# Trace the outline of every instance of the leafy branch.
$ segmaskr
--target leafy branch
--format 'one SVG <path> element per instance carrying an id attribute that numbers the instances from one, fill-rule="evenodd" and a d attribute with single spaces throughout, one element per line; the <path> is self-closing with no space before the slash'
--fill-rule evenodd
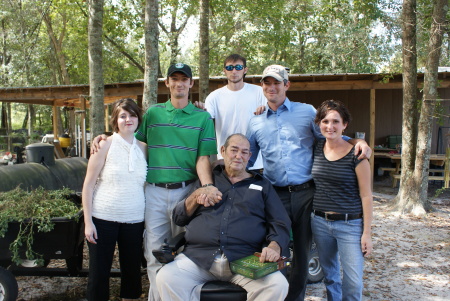
<path id="1" fill-rule="evenodd" d="M 6 192 L 0 193 L 0 239 L 6 236 L 10 222 L 19 222 L 19 230 L 15 239 L 10 245 L 10 250 L 12 254 L 12 261 L 17 264 L 21 264 L 22 260 L 20 251 L 24 249 L 26 258 L 30 260 L 37 260 L 38 264 L 43 262 L 42 255 L 32 250 L 35 232 L 49 232 L 54 228 L 54 224 L 51 219 L 55 217 L 72 218 L 80 210 L 80 206 L 69 200 L 73 193 L 70 189 L 66 188 L 59 190 L 45 190 L 41 187 L 28 192 L 17 187 L 13 190 Z"/>

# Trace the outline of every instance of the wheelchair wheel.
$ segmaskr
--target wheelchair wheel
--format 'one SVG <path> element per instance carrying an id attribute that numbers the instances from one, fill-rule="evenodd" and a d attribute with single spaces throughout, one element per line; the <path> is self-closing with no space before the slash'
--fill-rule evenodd
<path id="1" fill-rule="evenodd" d="M 315 247 L 315 243 L 313 243 L 310 253 L 309 257 L 308 268 L 309 269 L 308 274 L 308 283 L 316 283 L 322 281 L 323 277 L 323 272 L 320 263 L 318 252 L 316 248 Z"/>

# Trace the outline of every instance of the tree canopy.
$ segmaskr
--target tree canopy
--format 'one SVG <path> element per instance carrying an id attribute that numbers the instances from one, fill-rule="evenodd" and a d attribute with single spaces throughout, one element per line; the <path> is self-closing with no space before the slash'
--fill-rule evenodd
<path id="1" fill-rule="evenodd" d="M 251 74 L 261 73 L 265 66 L 272 63 L 278 63 L 288 66 L 292 73 L 306 73 L 401 72 L 400 13 L 401 1 L 375 0 L 350 0 L 332 1 L 310 0 L 267 0 L 253 1 L 231 0 L 210 0 L 209 48 L 210 76 L 222 75 L 222 60 L 228 55 L 235 52 L 247 57 Z M 31 86 L 88 83 L 87 34 L 87 2 L 80 0 L 0 0 L 1 9 L 0 14 L 2 41 L 0 86 Z M 104 0 L 104 25 L 103 62 L 105 83 L 131 81 L 143 78 L 145 55 L 144 26 L 144 0 Z M 171 61 L 181 61 L 189 63 L 198 71 L 199 45 L 199 0 L 160 0 L 159 5 L 159 16 L 160 34 L 159 38 L 160 66 L 163 74 Z M 418 10 L 424 17 L 418 29 L 418 67 L 423 67 L 426 60 L 426 50 L 421 42 L 427 39 L 428 31 L 419 28 L 426 28 L 431 16 L 430 6 L 424 0 Z M 444 38 L 441 65 L 448 65 L 450 60 L 448 32 Z"/>
<path id="2" fill-rule="evenodd" d="M 223 59 L 233 52 L 246 56 L 250 74 L 260 74 L 268 64 L 277 63 L 290 67 L 292 73 L 308 74 L 335 73 L 401 72 L 401 1 L 381 0 L 270 0 L 249 1 L 235 0 L 209 0 L 209 76 L 221 76 Z M 0 54 L 0 85 L 4 87 L 61 85 L 66 84 L 87 84 L 89 80 L 88 50 L 88 0 L 0 0 L 0 30 L 2 44 Z M 103 27 L 103 77 L 105 83 L 124 82 L 143 79 L 146 64 L 145 17 L 145 0 L 104 0 Z M 188 63 L 193 67 L 194 75 L 198 77 L 200 69 L 200 0 L 155 0 L 159 26 L 158 47 L 159 53 L 153 67 L 159 69 L 158 75 L 163 77 L 170 62 L 176 61 Z M 418 68 L 425 67 L 427 52 L 426 47 L 429 36 L 429 27 L 432 21 L 431 0 L 425 0 L 418 3 L 417 43 L 418 47 Z M 440 66 L 450 66 L 450 48 L 449 31 L 443 37 Z M 38 109 L 38 113 L 50 114 L 50 109 Z"/>

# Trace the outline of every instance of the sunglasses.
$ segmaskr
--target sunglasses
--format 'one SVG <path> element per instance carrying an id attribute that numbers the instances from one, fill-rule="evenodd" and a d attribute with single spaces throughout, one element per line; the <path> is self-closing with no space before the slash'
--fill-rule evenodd
<path id="1" fill-rule="evenodd" d="M 244 69 L 244 66 L 239 64 L 235 65 L 234 66 L 232 65 L 225 66 L 225 69 L 228 71 L 232 71 L 233 69 L 237 69 L 235 70 L 240 71 Z"/>

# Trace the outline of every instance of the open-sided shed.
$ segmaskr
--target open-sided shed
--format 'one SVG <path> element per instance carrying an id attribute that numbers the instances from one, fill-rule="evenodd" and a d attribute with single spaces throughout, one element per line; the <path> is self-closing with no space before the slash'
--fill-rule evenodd
<path id="1" fill-rule="evenodd" d="M 365 138 L 372 147 L 386 143 L 386 138 L 391 135 L 401 135 L 402 115 L 402 74 L 290 74 L 291 86 L 287 94 L 290 100 L 313 104 L 316 108 L 323 101 L 327 99 L 337 99 L 343 101 L 349 108 L 352 114 L 353 120 L 346 132 L 347 135 L 352 136 L 357 132 L 365 132 Z M 83 113 L 88 104 L 89 85 L 71 85 L 64 86 L 0 88 L 0 102 L 12 102 L 50 105 L 55 108 L 59 106 L 77 107 Z M 120 98 L 129 97 L 142 101 L 143 87 L 143 80 L 134 82 L 105 84 L 105 105 L 109 104 Z M 449 111 L 446 100 L 450 100 L 450 72 L 439 72 L 439 94 L 445 111 Z M 169 92 L 164 83 L 164 79 L 159 79 L 158 96 L 158 102 L 166 101 L 169 97 Z M 227 84 L 226 77 L 211 77 L 209 83 L 210 92 Z M 436 150 L 438 134 L 440 126 L 436 123 L 433 133 L 432 151 Z M 251 75 L 244 78 L 247 83 L 259 84 L 262 75 Z M 198 87 L 196 83 L 191 90 L 191 99 L 195 101 L 198 97 Z M 418 73 L 418 80 L 419 90 L 423 85 L 424 73 Z M 444 118 L 444 123 L 440 128 L 449 126 L 448 118 Z M 58 133 L 54 125 L 55 137 Z"/>

